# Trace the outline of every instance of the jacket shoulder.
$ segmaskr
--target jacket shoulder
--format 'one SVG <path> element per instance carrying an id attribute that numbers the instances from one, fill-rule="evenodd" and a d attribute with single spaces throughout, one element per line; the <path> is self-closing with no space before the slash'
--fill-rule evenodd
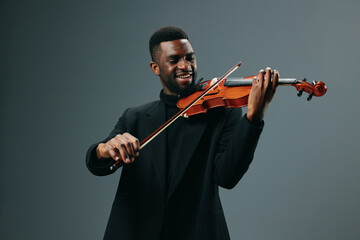
<path id="1" fill-rule="evenodd" d="M 128 108 L 127 111 L 127 115 L 132 116 L 149 112 L 150 111 L 154 108 L 156 108 L 161 102 L 160 100 L 157 100 L 153 101 L 143 104 L 133 107 Z"/>

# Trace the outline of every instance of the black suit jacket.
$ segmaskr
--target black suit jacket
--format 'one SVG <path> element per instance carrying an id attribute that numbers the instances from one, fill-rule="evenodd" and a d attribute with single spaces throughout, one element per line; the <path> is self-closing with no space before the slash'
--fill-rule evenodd
<path id="1" fill-rule="evenodd" d="M 190 117 L 189 119 L 181 118 L 176 121 L 185 121 L 185 128 L 177 135 L 181 145 L 176 166 L 167 193 L 165 187 L 165 145 L 166 135 L 162 133 L 140 151 L 140 155 L 133 164 L 124 165 L 105 234 L 104 239 L 193 239 L 230 239 L 218 192 L 218 186 L 230 189 L 234 187 L 247 170 L 252 159 L 262 127 L 251 125 L 246 118 L 242 116 L 241 109 L 228 109 L 221 108 L 211 110 L 206 114 Z M 165 122 L 165 104 L 161 101 L 155 101 L 138 107 L 127 109 L 119 120 L 114 129 L 106 139 L 101 142 L 106 142 L 117 134 L 128 132 L 141 141 Z M 104 175 L 111 174 L 110 166 L 115 162 L 111 159 L 101 160 L 96 159 L 96 149 L 97 143 L 89 148 L 86 160 L 88 169 L 95 175 Z"/>

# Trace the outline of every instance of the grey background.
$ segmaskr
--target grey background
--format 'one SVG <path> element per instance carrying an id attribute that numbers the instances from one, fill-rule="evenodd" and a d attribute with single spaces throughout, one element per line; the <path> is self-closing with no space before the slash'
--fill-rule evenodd
<path id="1" fill-rule="evenodd" d="M 233 76 L 246 76 L 256 74 L 259 69 L 270 66 L 279 70 L 282 77 L 306 77 L 312 80 L 322 80 L 328 85 L 328 93 L 307 103 L 305 96 L 298 98 L 293 87 L 280 87 L 267 113 L 264 130 L 251 168 L 234 190 L 220 190 L 230 233 L 233 239 L 360 239 L 359 136 L 359 82 L 360 2 L 353 0 L 336 1 L 332 0 L 216 1 L 68 1 L 4 1 L 0 1 L 1 36 L 0 101 L 1 106 L 0 179 L 0 239 L 102 239 L 116 189 L 120 171 L 109 177 L 94 177 L 85 167 L 85 153 L 89 145 L 106 137 L 125 108 L 157 99 L 161 85 L 149 68 L 148 39 L 155 30 L 166 25 L 180 26 L 187 32 L 197 54 L 199 75 L 209 79 L 221 75 L 241 59 L 244 64 Z"/>

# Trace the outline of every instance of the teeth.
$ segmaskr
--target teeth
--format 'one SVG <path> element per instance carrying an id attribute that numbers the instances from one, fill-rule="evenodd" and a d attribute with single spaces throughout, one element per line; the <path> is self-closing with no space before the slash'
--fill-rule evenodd
<path id="1" fill-rule="evenodd" d="M 176 76 L 179 78 L 186 78 L 190 77 L 190 74 L 186 74 L 188 75 Z"/>

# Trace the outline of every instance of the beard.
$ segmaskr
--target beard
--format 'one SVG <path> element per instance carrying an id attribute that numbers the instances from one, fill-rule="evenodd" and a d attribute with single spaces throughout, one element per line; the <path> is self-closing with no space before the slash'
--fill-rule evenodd
<path id="1" fill-rule="evenodd" d="M 181 98 L 189 95 L 195 92 L 196 90 L 195 82 L 196 78 L 196 73 L 193 72 L 192 76 L 192 80 L 190 84 L 184 87 L 182 87 L 178 84 L 176 80 L 176 76 L 171 77 L 173 78 L 167 77 L 165 81 L 163 81 L 164 85 L 172 92 L 176 94 Z"/>

